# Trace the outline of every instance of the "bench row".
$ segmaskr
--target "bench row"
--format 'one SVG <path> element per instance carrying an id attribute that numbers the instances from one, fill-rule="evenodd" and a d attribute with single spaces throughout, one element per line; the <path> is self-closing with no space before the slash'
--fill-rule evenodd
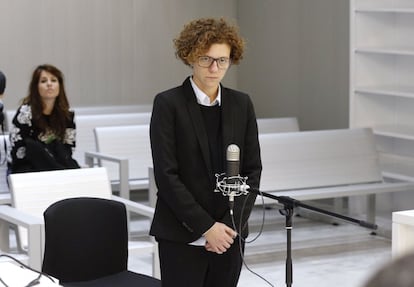
<path id="1" fill-rule="evenodd" d="M 129 126 L 96 127 L 94 130 L 96 146 L 96 152 L 90 151 L 85 151 L 85 163 L 89 166 L 102 166 L 107 168 L 109 176 L 113 185 L 113 189 L 120 192 L 121 197 L 128 198 L 131 190 L 135 190 L 148 189 L 148 167 L 152 166 L 152 160 L 149 133 L 149 125 L 133 125 Z M 298 123 L 296 118 L 269 118 L 265 119 L 258 119 L 259 134 L 288 132 L 299 131 Z"/>
<path id="2" fill-rule="evenodd" d="M 386 182 L 383 178 L 379 161 L 379 157 L 372 130 L 368 128 L 342 129 L 317 131 L 288 132 L 284 128 L 279 130 L 275 119 L 268 130 L 261 129 L 262 120 L 270 124 L 270 120 L 258 119 L 259 137 L 263 167 L 260 190 L 280 196 L 289 196 L 298 200 L 313 200 L 331 198 L 342 198 L 352 196 L 368 196 L 367 219 L 370 223 L 375 221 L 375 194 L 403 191 L 414 191 L 414 182 Z M 115 189 L 120 191 L 121 197 L 128 198 L 131 190 L 148 188 L 149 182 L 148 167 L 152 167 L 152 162 L 148 126 L 140 126 L 123 127 L 101 127 L 95 128 L 95 134 L 98 152 L 89 152 L 85 154 L 87 165 L 92 166 L 98 164 L 107 168 Z M 271 200 L 258 198 L 255 204 L 271 203 Z"/>
<path id="3" fill-rule="evenodd" d="M 277 196 L 289 196 L 299 200 L 304 200 L 367 195 L 373 198 L 376 194 L 389 192 L 408 191 L 414 191 L 414 182 L 385 182 L 382 177 L 372 130 L 365 128 L 334 130 L 259 134 L 263 165 L 263 171 L 260 189 Z M 64 177 L 49 176 L 41 178 L 40 173 L 31 175 L 31 179 L 20 180 L 12 185 L 22 184 L 29 194 L 36 182 L 41 183 L 39 188 L 43 193 L 42 197 L 37 195 L 36 199 L 41 199 L 49 194 L 56 194 L 48 191 L 54 190 L 57 184 L 66 192 L 69 186 L 78 185 L 72 190 L 84 190 L 85 194 L 90 196 L 92 192 L 98 191 L 102 188 L 93 188 L 92 177 L 87 175 L 86 171 L 99 170 L 94 168 L 83 168 L 85 169 L 61 171 Z M 147 169 L 146 173 L 149 177 L 150 193 L 153 202 L 156 189 L 151 172 Z M 32 202 L 34 194 L 27 195 L 21 196 L 24 201 L 29 202 L 28 206 L 32 208 L 39 207 Z M 4 207 L 4 213 L 0 213 L 4 221 L 10 214 L 10 209 Z M 130 130 L 137 126 L 124 127 L 127 131 L 124 136 L 138 134 Z M 105 179 L 98 182 L 108 185 L 108 178 L 105 174 Z M 259 196 L 256 203 L 261 205 L 262 201 Z M 275 203 L 265 198 L 264 203 Z M 145 213 L 146 208 L 141 205 L 141 211 Z M 374 223 L 374 218 L 368 218 L 368 221 Z M 374 209 L 369 212 L 375 212 L 375 205 L 370 205 Z M 152 216 L 153 208 L 147 215 Z M 20 174 L 15 177 L 25 176 L 26 174 Z M 99 169 L 104 170 L 106 175 L 107 169 Z"/>
<path id="4" fill-rule="evenodd" d="M 123 112 L 125 113 L 93 114 L 81 114 L 76 116 L 77 132 L 77 146 L 73 156 L 78 161 L 81 166 L 95 166 L 96 164 L 107 167 L 112 181 L 114 190 L 119 191 L 124 198 L 129 198 L 129 189 L 147 189 L 148 185 L 148 178 L 147 167 L 152 165 L 152 160 L 150 156 L 150 151 L 148 126 L 150 121 L 151 112 L 133 113 Z M 261 133 L 273 132 L 299 131 L 299 127 L 297 119 L 293 118 L 276 118 L 258 119 L 259 129 Z M 10 202 L 10 198 L 6 181 L 6 171 L 4 143 L 8 144 L 8 136 L 0 136 L 0 151 L 2 162 L 0 166 L 0 204 L 4 204 Z M 96 154 L 95 150 L 99 152 L 98 158 L 111 160 L 113 162 L 91 162 L 91 154 Z M 131 125 L 137 126 L 132 129 Z"/>

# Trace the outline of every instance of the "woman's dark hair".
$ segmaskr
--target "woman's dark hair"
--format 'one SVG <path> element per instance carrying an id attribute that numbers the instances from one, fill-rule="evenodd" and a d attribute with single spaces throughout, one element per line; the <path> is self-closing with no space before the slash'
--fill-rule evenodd
<path id="1" fill-rule="evenodd" d="M 45 132 L 47 128 L 52 130 L 60 139 L 63 139 L 67 125 L 67 123 L 71 115 L 69 111 L 69 103 L 66 95 L 64 83 L 64 78 L 63 73 L 53 65 L 45 64 L 43 65 L 39 65 L 33 72 L 29 88 L 28 95 L 23 100 L 23 104 L 27 104 L 30 105 L 32 113 L 32 119 L 34 126 L 42 132 Z M 47 121 L 43 114 L 43 103 L 39 93 L 38 86 L 42 70 L 54 75 L 58 79 L 59 85 L 59 94 L 56 99 L 49 121 Z"/>

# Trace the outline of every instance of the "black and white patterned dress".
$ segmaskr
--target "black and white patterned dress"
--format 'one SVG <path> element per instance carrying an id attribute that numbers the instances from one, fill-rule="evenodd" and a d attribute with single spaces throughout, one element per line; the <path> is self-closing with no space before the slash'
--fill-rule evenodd
<path id="1" fill-rule="evenodd" d="M 12 121 L 12 125 L 10 129 L 10 141 L 11 149 L 8 156 L 8 165 L 10 173 L 23 172 L 31 171 L 32 167 L 26 155 L 26 139 L 31 138 L 32 140 L 47 144 L 55 140 L 62 141 L 66 151 L 72 155 L 72 151 L 75 147 L 76 143 L 76 126 L 74 120 L 74 112 L 70 112 L 70 119 L 67 121 L 65 134 L 63 139 L 58 139 L 56 135 L 52 131 L 40 132 L 35 126 L 32 119 L 32 111 L 30 105 L 26 104 L 22 104 L 18 109 Z M 49 118 L 47 115 L 43 115 L 48 122 Z"/>

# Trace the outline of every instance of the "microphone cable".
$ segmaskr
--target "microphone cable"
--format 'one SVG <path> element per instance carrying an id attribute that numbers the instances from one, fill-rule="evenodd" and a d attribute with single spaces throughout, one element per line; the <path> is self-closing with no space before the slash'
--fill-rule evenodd
<path id="1" fill-rule="evenodd" d="M 5 254 L 0 254 L 0 257 L 6 257 L 13 260 L 14 261 L 20 265 L 20 267 L 23 267 L 33 272 L 38 273 L 38 276 L 23 287 L 29 287 L 34 286 L 40 284 L 40 279 L 43 275 L 44 276 L 49 279 L 54 283 L 56 283 L 54 279 L 50 276 L 45 273 L 41 272 L 38 271 L 23 263 L 17 259 L 9 255 Z M 9 285 L 7 285 L 0 277 L 0 283 L 2 283 L 5 287 L 9 287 Z"/>
<path id="2" fill-rule="evenodd" d="M 261 275 L 251 269 L 246 262 L 244 257 L 244 253 L 242 247 L 242 243 L 248 244 L 252 243 L 258 239 L 261 235 L 263 233 L 265 220 L 265 213 L 264 200 L 263 196 L 260 191 L 258 192 L 261 194 L 262 204 L 262 220 L 258 234 L 251 240 L 247 240 L 243 238 L 242 237 L 241 235 L 243 230 L 247 227 L 248 221 L 242 226 L 242 214 L 243 214 L 246 207 L 246 204 L 248 199 L 250 195 L 250 193 L 248 193 L 243 202 L 240 219 L 239 226 L 239 230 L 237 230 L 237 227 L 235 223 L 234 215 L 232 209 L 231 210 L 230 215 L 233 227 L 233 229 L 237 231 L 238 235 L 239 247 L 239 251 L 243 264 L 248 271 L 254 275 L 261 279 L 265 282 L 271 287 L 275 287 L 273 284 Z"/>

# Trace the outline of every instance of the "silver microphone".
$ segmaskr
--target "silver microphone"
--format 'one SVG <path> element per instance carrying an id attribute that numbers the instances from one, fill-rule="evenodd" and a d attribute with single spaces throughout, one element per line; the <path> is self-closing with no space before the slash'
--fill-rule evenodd
<path id="1" fill-rule="evenodd" d="M 228 196 L 229 198 L 230 212 L 233 213 L 234 197 L 239 196 L 247 194 L 250 187 L 246 184 L 247 178 L 240 176 L 240 150 L 238 146 L 234 144 L 230 144 L 227 149 L 226 156 L 227 167 L 226 168 L 226 173 L 220 174 L 216 174 L 216 185 L 215 192 L 221 192 L 223 196 Z"/>
<path id="2" fill-rule="evenodd" d="M 240 149 L 237 145 L 233 144 L 230 144 L 227 149 L 226 157 L 227 163 L 227 171 L 226 173 L 228 180 L 227 184 L 231 184 L 229 185 L 235 184 L 239 175 L 240 169 Z M 234 189 L 230 189 L 230 193 L 228 194 L 231 205 L 234 201 L 235 192 Z"/>
<path id="3" fill-rule="evenodd" d="M 227 163 L 227 170 L 226 175 L 229 177 L 238 176 L 239 174 L 240 160 L 240 150 L 238 146 L 234 144 L 230 144 L 227 149 L 226 157 Z"/>

